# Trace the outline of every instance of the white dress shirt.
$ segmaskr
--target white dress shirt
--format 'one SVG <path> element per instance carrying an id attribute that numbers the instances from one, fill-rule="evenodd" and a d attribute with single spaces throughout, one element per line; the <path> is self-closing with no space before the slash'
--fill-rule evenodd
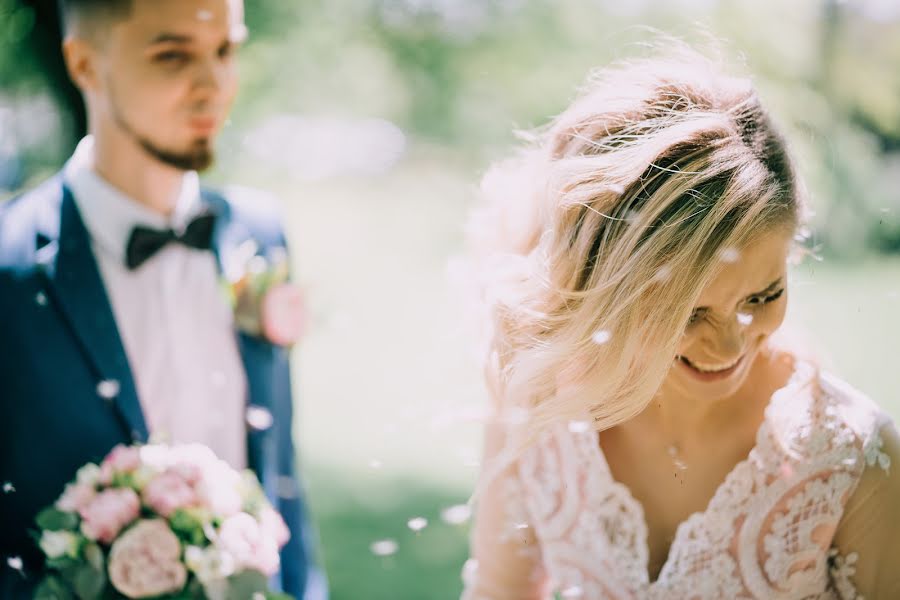
<path id="1" fill-rule="evenodd" d="M 125 263 L 126 246 L 133 227 L 139 225 L 182 233 L 187 224 L 203 209 L 196 172 L 185 173 L 174 213 L 167 219 L 136 202 L 104 180 L 93 170 L 93 140 L 86 136 L 64 168 L 64 176 L 86 226 L 133 375 L 137 392 L 151 436 L 175 443 L 196 442 L 204 444 L 237 469 L 246 467 L 246 435 L 245 416 L 247 381 L 234 333 L 232 312 L 219 286 L 219 271 L 212 251 L 191 249 L 179 243 L 170 243 L 133 271 Z"/>

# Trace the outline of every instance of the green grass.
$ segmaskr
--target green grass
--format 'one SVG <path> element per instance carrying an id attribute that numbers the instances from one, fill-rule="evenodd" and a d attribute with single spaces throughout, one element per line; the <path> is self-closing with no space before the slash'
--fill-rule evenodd
<path id="1" fill-rule="evenodd" d="M 477 470 L 480 426 L 469 416 L 484 403 L 478 364 L 474 358 L 458 294 L 448 276 L 447 262 L 461 250 L 463 220 L 472 199 L 477 173 L 462 172 L 436 160 L 407 165 L 382 178 L 291 184 L 278 191 L 284 199 L 297 268 L 312 301 L 313 328 L 296 357 L 300 435 L 312 510 L 319 527 L 334 600 L 449 600 L 460 596 L 460 568 L 466 558 L 466 530 L 440 521 L 441 508 L 467 501 Z M 856 264 L 808 261 L 793 272 L 788 323 L 807 332 L 808 344 L 831 369 L 873 397 L 897 419 L 900 412 L 900 260 L 879 259 Z M 369 546 L 379 539 L 396 539 L 399 551 L 391 558 L 375 557 Z M 418 535 L 408 530 L 407 521 L 414 517 L 426 517 L 430 524 Z"/>

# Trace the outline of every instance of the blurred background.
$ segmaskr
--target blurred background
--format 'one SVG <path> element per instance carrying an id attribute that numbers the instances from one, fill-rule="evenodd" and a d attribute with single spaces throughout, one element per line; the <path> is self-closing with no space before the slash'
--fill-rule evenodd
<path id="1" fill-rule="evenodd" d="M 468 512 L 465 506 L 479 466 L 479 420 L 484 411 L 484 394 L 460 288 L 464 222 L 482 172 L 514 145 L 513 129 L 540 125 L 564 107 L 591 68 L 640 52 L 640 44 L 656 37 L 645 25 L 688 39 L 719 38 L 742 72 L 752 73 L 770 110 L 788 134 L 814 203 L 813 237 L 819 256 L 795 268 L 789 320 L 801 328 L 832 369 L 872 396 L 896 418 L 900 417 L 900 2 L 892 0 L 316 0 L 283 2 L 246 1 L 250 40 L 241 55 L 243 90 L 221 139 L 218 163 L 207 181 L 245 194 L 258 189 L 282 200 L 300 280 L 308 289 L 313 315 L 311 333 L 295 355 L 301 458 L 335 599 L 452 599 L 460 594 L 459 572 L 466 555 Z M 52 1 L 0 0 L 0 201 L 58 170 L 84 131 L 81 101 L 63 73 Z"/>

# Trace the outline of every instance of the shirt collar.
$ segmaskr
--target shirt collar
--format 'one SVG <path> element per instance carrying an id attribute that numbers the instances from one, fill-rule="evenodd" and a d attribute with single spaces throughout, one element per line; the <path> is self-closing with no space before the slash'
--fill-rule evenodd
<path id="1" fill-rule="evenodd" d="M 203 211 L 198 174 L 194 170 L 184 173 L 173 213 L 167 218 L 142 205 L 102 178 L 94 169 L 94 142 L 90 135 L 81 140 L 72 156 L 67 162 L 63 170 L 64 181 L 69 186 L 86 227 L 92 238 L 104 251 L 124 262 L 127 243 L 133 229 L 137 225 L 158 229 L 172 229 L 181 234 L 192 218 Z"/>

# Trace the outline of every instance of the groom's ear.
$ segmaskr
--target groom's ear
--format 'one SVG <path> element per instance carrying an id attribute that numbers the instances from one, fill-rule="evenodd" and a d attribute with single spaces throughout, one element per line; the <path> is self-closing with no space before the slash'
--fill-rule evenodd
<path id="1" fill-rule="evenodd" d="M 63 40 L 62 49 L 64 59 L 68 73 L 74 84 L 85 94 L 98 90 L 100 81 L 97 68 L 98 55 L 96 45 L 84 38 L 70 34 Z"/>

